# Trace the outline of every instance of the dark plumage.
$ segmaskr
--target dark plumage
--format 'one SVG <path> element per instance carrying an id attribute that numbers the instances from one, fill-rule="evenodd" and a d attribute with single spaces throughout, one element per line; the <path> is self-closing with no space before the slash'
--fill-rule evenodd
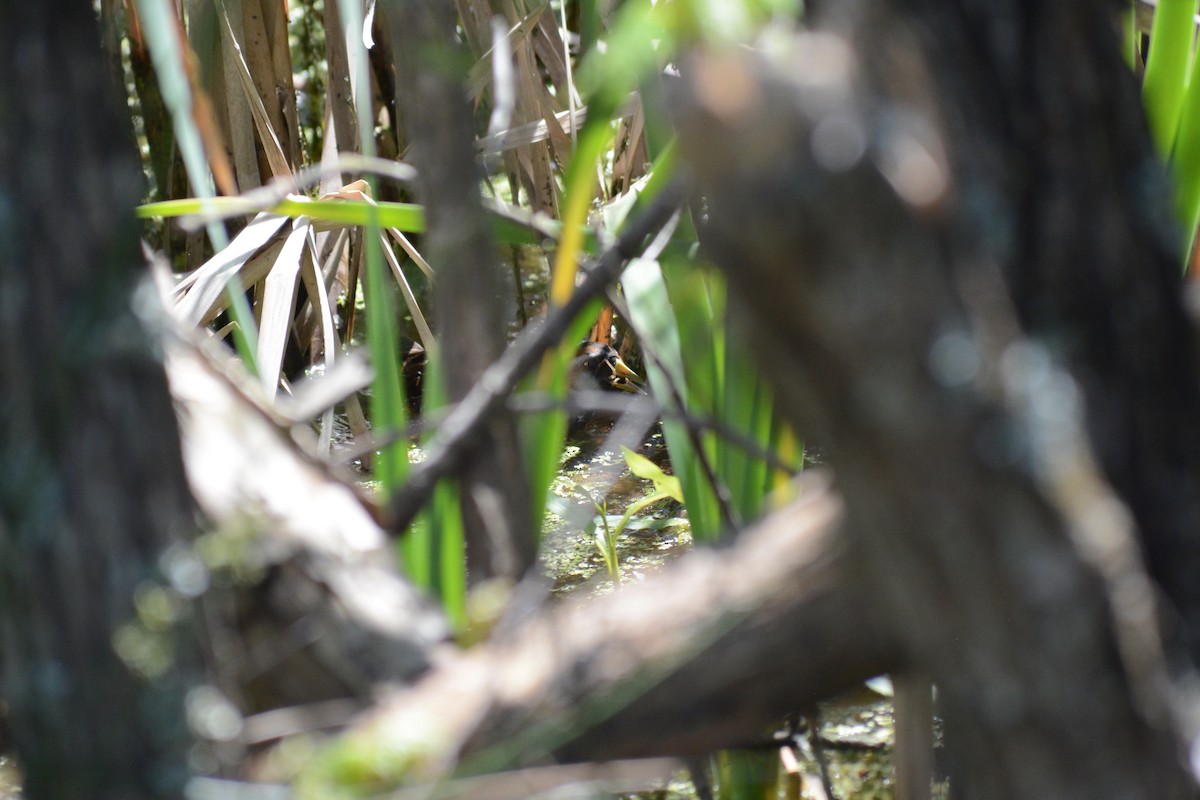
<path id="1" fill-rule="evenodd" d="M 644 394 L 643 390 L 634 382 L 638 377 L 636 373 L 626 365 L 615 349 L 609 345 L 599 342 L 586 341 L 581 344 L 572 370 L 571 385 L 573 390 L 587 390 L 620 391 Z"/>
<path id="2" fill-rule="evenodd" d="M 646 394 L 635 381 L 639 377 L 620 357 L 615 349 L 605 343 L 585 341 L 580 346 L 571 368 L 570 385 L 572 392 L 616 392 Z M 568 438 L 575 440 L 593 439 L 603 435 L 610 429 L 619 415 L 611 412 L 596 410 L 585 410 L 572 415 L 569 422 Z"/>

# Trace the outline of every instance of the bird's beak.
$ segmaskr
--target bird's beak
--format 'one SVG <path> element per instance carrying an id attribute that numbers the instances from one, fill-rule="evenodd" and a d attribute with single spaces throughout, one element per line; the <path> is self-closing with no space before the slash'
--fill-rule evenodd
<path id="1" fill-rule="evenodd" d="M 640 378 L 619 356 L 615 356 L 609 363 L 615 376 L 636 379 Z"/>
<path id="2" fill-rule="evenodd" d="M 644 394 L 645 392 L 641 387 L 633 382 L 640 379 L 636 372 L 631 369 L 620 357 L 615 357 L 608 362 L 612 371 L 611 386 L 619 390 L 637 394 Z"/>

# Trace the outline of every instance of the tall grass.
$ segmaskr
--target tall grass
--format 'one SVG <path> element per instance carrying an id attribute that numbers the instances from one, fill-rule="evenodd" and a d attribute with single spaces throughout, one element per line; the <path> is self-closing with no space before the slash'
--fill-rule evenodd
<path id="1" fill-rule="evenodd" d="M 694 538 L 709 542 L 763 513 L 768 495 L 780 488 L 781 476 L 759 453 L 774 452 L 779 460 L 799 471 L 804 454 L 794 435 L 774 412 L 771 395 L 744 341 L 729 327 L 723 278 L 699 264 L 676 256 L 659 263 L 638 260 L 626 273 L 624 285 L 632 320 L 653 356 L 646 363 L 651 387 L 669 412 L 663 426 L 674 469 L 680 478 Z M 719 434 L 710 427 L 702 431 L 689 430 L 683 419 L 715 422 L 757 446 L 758 453 L 748 452 L 744 443 Z"/>

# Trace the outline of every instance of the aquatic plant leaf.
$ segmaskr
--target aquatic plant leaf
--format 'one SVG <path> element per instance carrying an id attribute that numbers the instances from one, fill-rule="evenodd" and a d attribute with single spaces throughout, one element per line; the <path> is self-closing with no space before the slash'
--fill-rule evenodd
<path id="1" fill-rule="evenodd" d="M 644 456 L 626 447 L 622 447 L 622 452 L 626 463 L 634 475 L 652 482 L 656 494 L 662 494 L 682 503 L 683 495 L 680 481 L 677 477 L 667 474 L 657 465 Z"/>

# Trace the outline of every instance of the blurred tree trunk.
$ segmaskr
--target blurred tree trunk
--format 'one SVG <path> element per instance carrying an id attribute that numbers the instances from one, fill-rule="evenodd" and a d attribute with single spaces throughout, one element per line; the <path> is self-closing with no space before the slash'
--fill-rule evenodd
<path id="1" fill-rule="evenodd" d="M 159 559 L 196 524 L 182 469 L 176 424 L 158 351 L 149 330 L 158 302 L 148 286 L 131 209 L 140 197 L 140 168 L 125 109 L 100 50 L 96 16 L 90 2 L 34 3 L 0 1 L 0 275 L 0 671 L 16 748 L 26 774 L 24 796 L 37 799 L 179 797 L 186 774 L 185 752 L 192 742 L 184 723 L 183 694 L 197 664 L 194 640 L 173 632 L 138 627 L 133 601 L 136 590 L 164 584 Z M 153 680 L 136 675 L 125 661 L 136 662 Z"/>
<path id="2" fill-rule="evenodd" d="M 926 51 L 944 110 L 945 136 L 964 202 L 958 206 L 952 243 L 960 259 L 977 254 L 1000 266 L 1020 324 L 1069 367 L 1085 396 L 1091 445 L 1107 477 L 1137 519 L 1150 570 L 1182 616 L 1176 632 L 1196 663 L 1200 665 L 1200 416 L 1200 389 L 1192 328 L 1182 304 L 1180 233 L 1171 219 L 1170 188 L 1148 140 L 1137 86 L 1119 56 L 1110 3 L 1075 0 L 1050 4 L 1002 3 L 994 12 L 962 2 L 949 9 L 939 2 L 913 2 L 916 29 L 932 45 Z"/>
<path id="3" fill-rule="evenodd" d="M 903 642 L 908 660 L 932 674 L 940 687 L 958 791 L 971 798 L 1194 797 L 1154 611 L 1154 598 L 1136 550 L 1139 529 L 1153 574 L 1190 621 L 1198 610 L 1197 378 L 1173 239 L 1163 220 L 1169 194 L 1150 148 L 1133 80 L 1121 64 L 1109 4 L 1072 0 L 1053 3 L 854 0 L 816 5 L 822 33 L 801 38 L 782 64 L 709 56 L 686 68 L 676 107 L 683 150 L 709 202 L 704 242 L 731 282 L 787 414 L 826 446 L 847 501 L 849 528 L 876 605 Z"/>
<path id="4" fill-rule="evenodd" d="M 461 399 L 506 346 L 507 335 L 501 312 L 502 283 L 498 256 L 478 191 L 482 176 L 476 157 L 473 130 L 464 81 L 469 64 L 466 54 L 454 43 L 455 17 L 453 4 L 436 0 L 385 4 L 396 62 L 399 114 L 404 122 L 411 151 L 410 160 L 419 169 L 419 190 L 428 215 L 427 258 L 437 271 L 434 293 L 441 361 L 451 402 Z M 491 577 L 519 578 L 534 561 L 536 542 L 514 418 L 508 411 L 493 415 L 462 476 L 462 499 L 469 581 L 474 584 Z"/>

